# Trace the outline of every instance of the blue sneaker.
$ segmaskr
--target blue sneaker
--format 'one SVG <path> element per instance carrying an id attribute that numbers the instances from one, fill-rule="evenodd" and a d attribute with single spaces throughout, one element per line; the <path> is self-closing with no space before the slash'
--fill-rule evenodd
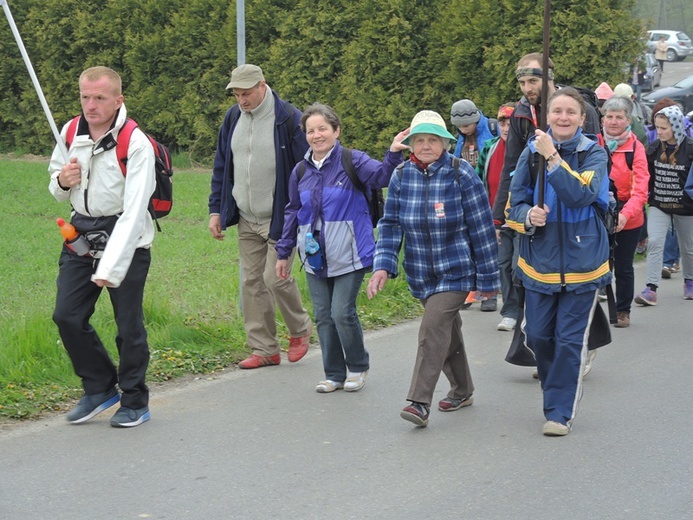
<path id="1" fill-rule="evenodd" d="M 73 409 L 67 414 L 67 420 L 72 424 L 80 424 L 89 420 L 98 414 L 118 403 L 120 399 L 120 395 L 115 387 L 108 392 L 89 395 L 84 395 Z"/>
<path id="2" fill-rule="evenodd" d="M 139 409 L 134 409 L 122 406 L 121 406 L 111 419 L 111 426 L 123 428 L 134 427 L 139 425 L 149 420 L 150 418 L 150 413 L 147 406 Z"/>

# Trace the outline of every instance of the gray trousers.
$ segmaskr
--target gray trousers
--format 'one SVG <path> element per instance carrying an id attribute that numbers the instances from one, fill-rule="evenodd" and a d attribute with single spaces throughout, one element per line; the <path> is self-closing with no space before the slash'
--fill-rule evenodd
<path id="1" fill-rule="evenodd" d="M 411 384 L 407 400 L 419 402 L 430 405 L 441 371 L 445 374 L 450 382 L 450 389 L 447 396 L 456 399 L 465 399 L 471 396 L 474 390 L 462 334 L 462 321 L 459 311 L 467 296 L 468 292 L 444 292 L 435 294 L 420 302 L 424 307 L 424 313 L 419 330 L 417 356 Z"/>
<path id="2" fill-rule="evenodd" d="M 680 250 L 683 279 L 693 279 L 693 216 L 671 215 L 666 213 L 655 207 L 649 207 L 647 221 L 648 242 L 647 251 L 647 284 L 659 285 L 662 269 L 665 239 L 673 218 Z"/>

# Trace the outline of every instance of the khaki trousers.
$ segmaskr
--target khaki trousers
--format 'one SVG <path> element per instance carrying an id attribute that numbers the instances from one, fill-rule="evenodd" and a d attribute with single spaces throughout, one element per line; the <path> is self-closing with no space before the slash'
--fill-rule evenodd
<path id="1" fill-rule="evenodd" d="M 247 343 L 254 353 L 260 356 L 270 356 L 280 352 L 276 331 L 276 317 L 275 304 L 279 309 L 291 337 L 301 337 L 313 332 L 311 320 L 302 304 L 299 290 L 296 281 L 292 276 L 285 280 L 277 278 L 275 269 L 277 258 L 275 247 L 276 242 L 269 238 L 269 222 L 265 224 L 253 224 L 241 218 L 238 225 L 238 240 L 242 271 L 242 292 L 244 319 Z M 290 271 L 295 252 L 288 258 Z"/>
<path id="2" fill-rule="evenodd" d="M 435 294 L 420 302 L 424 305 L 424 313 L 419 330 L 418 347 L 415 367 L 407 400 L 424 403 L 430 406 L 438 379 L 442 370 L 450 382 L 451 387 L 447 396 L 456 399 L 466 399 L 473 394 L 474 388 L 464 346 L 462 331 L 462 321 L 459 311 L 467 296 L 467 292 L 444 292 Z"/>

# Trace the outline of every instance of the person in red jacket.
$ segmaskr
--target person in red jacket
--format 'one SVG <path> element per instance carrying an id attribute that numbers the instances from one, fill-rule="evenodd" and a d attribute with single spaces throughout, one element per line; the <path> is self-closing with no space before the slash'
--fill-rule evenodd
<path id="1" fill-rule="evenodd" d="M 611 159 L 610 179 L 616 190 L 616 200 L 619 211 L 614 250 L 614 271 L 616 282 L 616 300 L 617 320 L 616 327 L 624 328 L 630 325 L 630 312 L 635 290 L 634 285 L 635 281 L 633 264 L 635 252 L 644 220 L 644 207 L 647 201 L 649 178 L 650 178 L 645 150 L 631 130 L 633 103 L 629 98 L 614 96 L 606 101 L 602 109 L 602 137 L 605 148 L 609 151 Z"/>

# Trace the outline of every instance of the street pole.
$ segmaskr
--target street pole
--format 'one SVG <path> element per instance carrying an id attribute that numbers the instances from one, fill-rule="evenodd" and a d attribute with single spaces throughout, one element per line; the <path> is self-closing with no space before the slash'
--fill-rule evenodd
<path id="1" fill-rule="evenodd" d="M 246 63 L 245 30 L 245 0 L 237 0 L 237 67 Z"/>

